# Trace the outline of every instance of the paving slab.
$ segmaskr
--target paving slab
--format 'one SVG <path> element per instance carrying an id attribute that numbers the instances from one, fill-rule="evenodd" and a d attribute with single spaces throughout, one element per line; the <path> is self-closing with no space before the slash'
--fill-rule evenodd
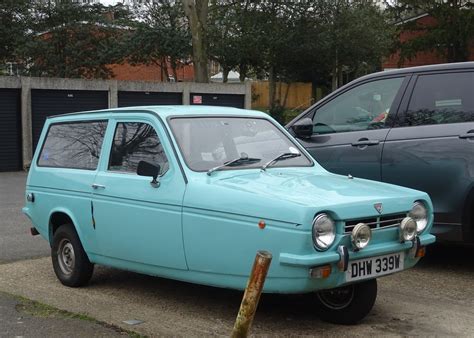
<path id="1" fill-rule="evenodd" d="M 85 314 L 98 320 L 149 336 L 198 336 L 229 335 L 241 300 L 241 292 L 202 286 L 101 267 L 97 268 L 89 286 L 81 288 L 68 288 L 58 282 L 53 272 L 49 257 L 0 265 L 0 290 L 19 295 L 71 312 Z M 315 316 L 313 303 L 309 295 L 263 295 L 251 332 L 257 335 L 270 335 L 385 336 L 428 335 L 453 336 L 471 336 L 474 331 L 474 271 L 471 265 L 455 268 L 448 264 L 442 267 L 430 265 L 379 279 L 379 296 L 372 312 L 360 325 L 350 327 L 334 325 L 322 322 Z M 143 323 L 132 326 L 125 324 L 125 320 L 137 320 Z"/>

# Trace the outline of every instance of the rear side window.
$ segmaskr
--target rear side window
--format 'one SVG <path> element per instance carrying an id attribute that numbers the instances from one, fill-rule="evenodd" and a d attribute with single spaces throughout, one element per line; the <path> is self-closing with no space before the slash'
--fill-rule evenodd
<path id="1" fill-rule="evenodd" d="M 132 122 L 119 122 L 117 125 L 112 146 L 108 169 L 112 171 L 135 173 L 140 161 L 145 161 L 160 166 L 160 175 L 168 170 L 168 161 L 159 138 L 154 128 L 150 125 L 146 123 Z"/>
<path id="2" fill-rule="evenodd" d="M 77 169 L 96 170 L 98 163 L 102 145 L 107 126 L 107 121 L 89 121 L 87 122 L 61 123 L 50 125 L 37 164 L 38 166 L 49 167 L 72 168 Z"/>
<path id="3" fill-rule="evenodd" d="M 468 122 L 474 121 L 474 72 L 468 72 L 464 73 L 451 73 L 427 75 L 423 75 L 418 77 L 405 117 L 405 125 L 412 126 L 455 123 Z"/>

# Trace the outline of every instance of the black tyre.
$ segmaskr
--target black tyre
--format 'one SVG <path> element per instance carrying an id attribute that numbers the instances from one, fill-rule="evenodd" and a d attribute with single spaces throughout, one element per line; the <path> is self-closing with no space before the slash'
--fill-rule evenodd
<path id="1" fill-rule="evenodd" d="M 82 286 L 88 283 L 93 273 L 93 265 L 89 260 L 84 250 L 77 234 L 72 224 L 66 224 L 59 227 L 54 234 L 51 253 L 53 268 L 56 275 L 62 284 L 71 287 L 77 287 Z"/>
<path id="2" fill-rule="evenodd" d="M 366 317 L 371 310 L 375 302 L 377 295 L 377 283 L 376 279 L 366 281 L 334 289 L 321 291 L 316 294 L 316 301 L 318 306 L 319 316 L 322 320 L 337 324 L 352 325 L 357 323 Z"/>

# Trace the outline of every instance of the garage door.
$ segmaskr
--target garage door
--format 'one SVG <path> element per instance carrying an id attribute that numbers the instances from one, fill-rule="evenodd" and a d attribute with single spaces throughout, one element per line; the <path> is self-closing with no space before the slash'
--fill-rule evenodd
<path id="1" fill-rule="evenodd" d="M 0 171 L 14 171 L 22 169 L 21 150 L 21 121 L 20 98 L 20 90 L 16 89 L 0 89 Z"/>
<path id="2" fill-rule="evenodd" d="M 236 94 L 212 94 L 190 93 L 190 105 L 200 105 L 221 106 L 225 106 L 239 108 L 244 108 L 245 100 L 245 96 Z"/>
<path id="3" fill-rule="evenodd" d="M 92 91 L 70 90 L 32 90 L 31 96 L 32 102 L 32 118 L 33 140 L 33 149 L 35 149 L 45 121 L 48 116 L 81 111 L 103 109 L 108 108 L 108 91 Z"/>
<path id="4" fill-rule="evenodd" d="M 182 93 L 156 92 L 141 92 L 119 91 L 118 96 L 118 106 L 121 107 L 137 106 L 158 105 L 182 105 Z"/>

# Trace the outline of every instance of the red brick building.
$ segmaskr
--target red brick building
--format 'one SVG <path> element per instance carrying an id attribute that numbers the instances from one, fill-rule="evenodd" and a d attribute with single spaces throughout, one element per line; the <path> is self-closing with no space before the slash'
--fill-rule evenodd
<path id="1" fill-rule="evenodd" d="M 129 63 L 125 62 L 121 64 L 114 64 L 107 66 L 112 70 L 113 74 L 112 78 L 119 80 L 142 81 L 167 82 L 166 73 L 157 65 L 147 65 L 143 64 L 139 65 L 132 65 Z M 178 67 L 177 72 L 177 78 L 173 81 L 180 82 L 189 82 L 194 80 L 194 68 L 193 64 L 184 64 Z M 168 72 L 169 76 L 173 76 L 172 66 L 168 65 Z"/>
<path id="2" fill-rule="evenodd" d="M 173 76 L 173 70 L 170 63 L 167 64 L 167 73 L 158 64 L 143 64 L 133 65 L 125 60 L 122 63 L 106 65 L 112 72 L 113 74 L 111 78 L 117 80 L 140 81 L 167 82 L 171 81 L 178 82 L 192 82 L 194 79 L 194 67 L 192 63 L 180 63 L 177 68 L 176 79 Z M 40 34 L 37 36 L 41 39 L 47 40 L 51 38 L 51 32 L 48 31 Z M 103 34 L 101 30 L 101 26 L 97 24 L 95 29 L 91 30 L 91 33 L 96 35 Z M 117 26 L 117 32 L 124 30 L 124 28 Z"/>
<path id="3" fill-rule="evenodd" d="M 407 59 L 399 66 L 400 54 L 401 53 L 397 52 L 391 55 L 383 62 L 382 69 L 388 69 L 404 67 L 408 67 L 419 66 L 423 65 L 444 63 L 448 61 L 444 57 L 440 55 L 435 51 L 429 52 L 418 52 L 415 57 L 409 60 Z M 436 19 L 427 14 L 422 14 L 409 20 L 416 20 L 418 25 L 430 27 L 436 24 Z M 405 31 L 400 34 L 400 40 L 402 43 L 422 34 L 424 33 L 420 31 Z M 474 46 L 472 46 L 469 61 L 474 61 Z"/>

